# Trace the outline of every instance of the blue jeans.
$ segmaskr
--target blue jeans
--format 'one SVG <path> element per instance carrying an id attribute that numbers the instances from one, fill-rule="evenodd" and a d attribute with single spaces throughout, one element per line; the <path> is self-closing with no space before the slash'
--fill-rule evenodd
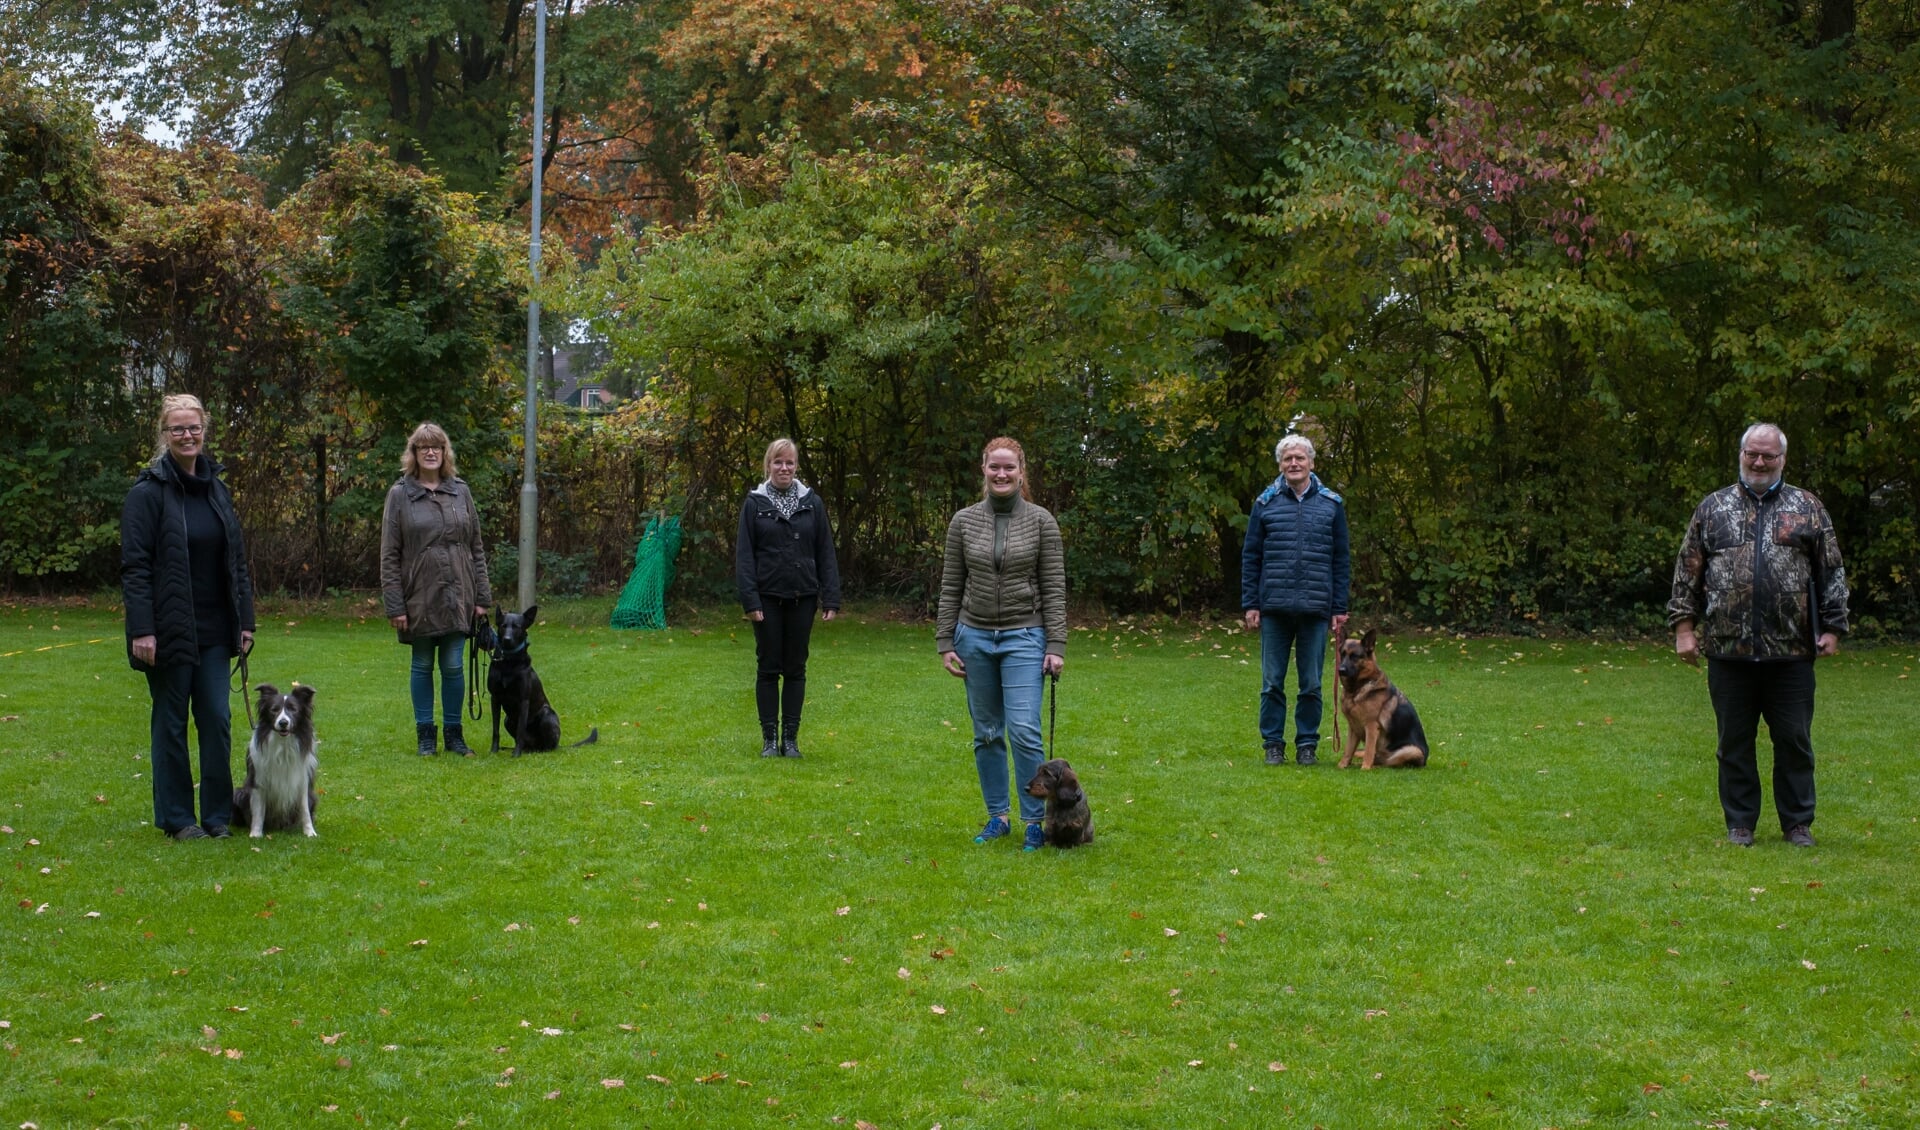
<path id="1" fill-rule="evenodd" d="M 163 666 L 146 670 L 152 702 L 150 730 L 154 824 L 169 835 L 195 823 L 193 774 L 187 739 L 188 712 L 192 714 L 199 746 L 201 824 L 209 829 L 230 824 L 234 788 L 231 763 L 231 722 L 229 677 L 230 647 L 221 645 L 201 649 L 197 664 Z"/>
<path id="2" fill-rule="evenodd" d="M 966 667 L 965 685 L 974 735 L 976 766 L 988 817 L 1011 814 L 1007 757 L 1011 746 L 1021 817 L 1025 822 L 1040 822 L 1044 815 L 1044 800 L 1026 794 L 1026 787 L 1044 760 L 1040 723 L 1046 634 L 1041 627 L 989 631 L 960 624 L 955 629 L 954 649 Z"/>
<path id="3" fill-rule="evenodd" d="M 1285 683 L 1290 659 L 1297 659 L 1299 691 L 1295 713 L 1295 748 L 1317 746 L 1322 709 L 1322 674 L 1330 622 L 1325 615 L 1262 611 L 1260 620 L 1262 687 L 1259 724 L 1264 743 L 1284 742 L 1286 713 Z"/>
<path id="4" fill-rule="evenodd" d="M 464 669 L 462 665 L 465 634 L 451 633 L 428 639 L 415 638 L 412 642 L 410 692 L 416 725 L 432 723 L 433 673 L 436 657 L 441 679 L 441 698 L 444 724 L 450 726 L 461 725 L 465 693 Z"/>

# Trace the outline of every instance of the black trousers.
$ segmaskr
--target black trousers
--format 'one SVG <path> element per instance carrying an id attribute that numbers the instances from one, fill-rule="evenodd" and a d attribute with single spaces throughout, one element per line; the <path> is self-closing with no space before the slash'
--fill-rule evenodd
<path id="1" fill-rule="evenodd" d="M 1815 676 L 1813 660 L 1755 661 L 1708 659 L 1708 688 L 1718 721 L 1719 793 L 1728 828 L 1755 828 L 1763 791 L 1755 758 L 1758 720 L 1765 718 L 1773 746 L 1772 775 L 1775 807 L 1782 831 L 1813 822 L 1815 811 L 1814 759 L 1809 732 L 1814 711 Z"/>
<path id="2" fill-rule="evenodd" d="M 778 732 L 791 737 L 799 729 L 804 699 L 810 636 L 819 597 L 815 596 L 763 599 L 763 619 L 753 622 L 757 659 L 756 704 L 763 736 L 772 737 Z"/>

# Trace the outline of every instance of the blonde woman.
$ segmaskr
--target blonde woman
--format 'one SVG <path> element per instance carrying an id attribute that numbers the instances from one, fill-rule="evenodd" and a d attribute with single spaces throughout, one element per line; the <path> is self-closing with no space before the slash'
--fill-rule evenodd
<path id="1" fill-rule="evenodd" d="M 433 717 L 433 671 L 439 668 L 446 751 L 464 756 L 473 755 L 463 736 L 462 713 L 465 690 L 462 649 L 477 616 L 485 615 L 492 599 L 479 519 L 470 490 L 456 474 L 455 453 L 446 432 L 434 422 L 423 422 L 412 432 L 401 460 L 403 474 L 390 489 L 386 500 L 381 542 L 381 580 L 384 609 L 401 642 L 412 648 L 410 687 L 419 756 L 435 755 L 437 738 Z"/>
<path id="2" fill-rule="evenodd" d="M 251 649 L 256 624 L 244 540 L 230 494 L 218 475 L 223 468 L 206 451 L 209 417 L 197 397 L 183 394 L 164 396 L 156 422 L 157 455 L 140 473 L 125 499 L 121 523 L 122 581 L 130 665 L 146 674 L 151 697 L 150 736 L 155 827 L 178 840 L 228 837 L 233 795 L 228 668 L 234 657 Z M 193 718 L 199 745 L 200 819 L 195 821 L 192 768 L 186 739 L 189 713 Z"/>
<path id="3" fill-rule="evenodd" d="M 783 436 L 770 443 L 763 458 L 764 479 L 743 501 L 736 538 L 736 586 L 743 610 L 753 625 L 757 655 L 756 704 L 763 742 L 761 757 L 801 757 L 796 741 L 803 707 L 811 628 L 817 606 L 824 620 L 833 620 L 841 605 L 841 593 L 831 526 L 822 499 L 797 478 L 799 455 L 795 442 Z"/>
<path id="4" fill-rule="evenodd" d="M 965 679 L 978 776 L 988 821 L 974 839 L 980 844 L 1009 835 L 1011 807 L 1007 758 L 1011 751 L 1024 829 L 1023 850 L 1036 851 L 1043 843 L 1044 802 L 1025 790 L 1044 759 L 1040 723 L 1043 680 L 1062 671 L 1067 634 L 1065 569 L 1061 536 L 1053 515 L 1031 501 L 1024 451 L 1015 440 L 1001 436 L 989 441 L 982 454 L 983 500 L 954 514 L 947 535 L 938 610 L 936 645 L 948 673 Z"/>

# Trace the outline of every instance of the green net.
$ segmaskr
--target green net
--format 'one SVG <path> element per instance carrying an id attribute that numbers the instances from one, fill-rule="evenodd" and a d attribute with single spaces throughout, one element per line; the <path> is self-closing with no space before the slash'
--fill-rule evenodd
<path id="1" fill-rule="evenodd" d="M 665 594 L 674 577 L 674 562 L 681 544 L 682 534 L 679 518 L 660 515 L 650 519 L 637 546 L 634 570 L 618 599 L 611 615 L 611 627 L 623 629 L 666 629 Z"/>

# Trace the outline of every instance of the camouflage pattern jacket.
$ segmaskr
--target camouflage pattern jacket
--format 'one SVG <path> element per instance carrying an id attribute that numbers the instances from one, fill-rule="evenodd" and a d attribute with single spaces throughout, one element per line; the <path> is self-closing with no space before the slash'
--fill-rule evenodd
<path id="1" fill-rule="evenodd" d="M 1692 515 L 1674 569 L 1668 612 L 1669 627 L 1693 620 L 1702 653 L 1712 658 L 1766 660 L 1813 658 L 1815 632 L 1843 635 L 1848 631 L 1848 595 L 1841 555 L 1829 515 L 1815 494 L 1781 482 L 1758 496 L 1739 482 L 1707 496 Z M 1809 621 L 1809 608 L 1817 609 L 1817 621 Z"/>

